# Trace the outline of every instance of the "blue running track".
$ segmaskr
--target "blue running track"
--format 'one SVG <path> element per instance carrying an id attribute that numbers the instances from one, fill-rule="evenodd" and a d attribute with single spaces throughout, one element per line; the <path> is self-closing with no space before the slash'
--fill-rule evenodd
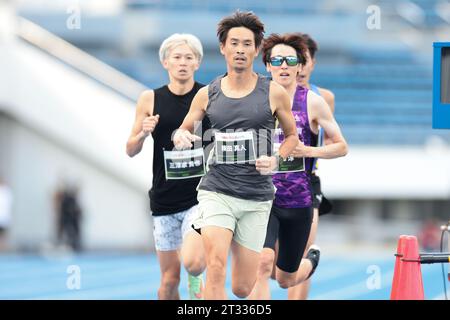
<path id="1" fill-rule="evenodd" d="M 159 268 L 156 256 L 151 253 L 128 254 L 96 253 L 87 253 L 79 255 L 48 255 L 44 256 L 8 254 L 0 256 L 0 299 L 135 299 L 139 300 L 156 299 L 159 282 Z M 369 258 L 356 257 L 350 255 L 323 256 L 313 279 L 310 295 L 310 299 L 319 300 L 335 299 L 356 300 L 368 300 L 389 299 L 394 265 L 394 256 L 389 254 L 373 256 Z M 440 263 L 432 265 L 422 265 L 422 273 L 426 299 L 443 299 L 443 283 Z M 67 282 L 70 276 L 68 267 L 73 265 L 78 266 L 80 271 L 80 289 L 68 289 Z M 271 280 L 272 299 L 287 299 L 287 290 L 279 288 L 276 282 Z M 180 294 L 182 299 L 187 299 L 186 273 L 183 271 L 181 279 Z M 370 281 L 374 269 L 380 275 L 379 288 L 372 288 L 377 282 Z M 228 294 L 231 299 L 236 299 L 231 292 L 230 269 L 228 269 L 228 276 L 226 284 Z"/>

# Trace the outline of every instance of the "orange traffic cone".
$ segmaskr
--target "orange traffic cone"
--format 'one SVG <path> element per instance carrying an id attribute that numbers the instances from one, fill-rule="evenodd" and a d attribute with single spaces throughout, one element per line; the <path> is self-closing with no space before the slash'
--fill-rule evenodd
<path id="1" fill-rule="evenodd" d="M 398 242 L 395 267 L 390 300 L 424 300 L 424 294 L 421 270 L 418 242 L 416 236 L 401 235 Z"/>

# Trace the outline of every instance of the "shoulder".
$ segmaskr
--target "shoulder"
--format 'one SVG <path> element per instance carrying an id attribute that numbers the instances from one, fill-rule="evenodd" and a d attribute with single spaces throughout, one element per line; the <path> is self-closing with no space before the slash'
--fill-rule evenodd
<path id="1" fill-rule="evenodd" d="M 330 90 L 324 88 L 320 88 L 320 86 L 318 89 L 320 93 L 323 97 L 328 103 L 333 102 L 334 102 L 335 97 L 334 93 Z"/>
<path id="2" fill-rule="evenodd" d="M 312 90 L 308 90 L 307 96 L 308 106 L 310 105 L 315 107 L 327 104 L 323 96 L 319 95 L 313 91 Z"/>
<path id="3" fill-rule="evenodd" d="M 195 109 L 199 108 L 205 110 L 206 110 L 207 106 L 209 102 L 209 91 L 208 91 L 210 86 L 208 85 L 207 85 L 198 90 L 198 91 L 195 95 L 191 105 L 192 108 L 192 105 Z"/>
<path id="4" fill-rule="evenodd" d="M 139 97 L 139 101 L 146 102 L 153 102 L 154 96 L 155 95 L 154 90 L 146 90 L 142 92 Z"/>
<path id="5" fill-rule="evenodd" d="M 283 96 L 288 94 L 287 93 L 286 90 L 279 84 L 272 80 L 270 80 L 270 93 L 271 97 L 278 98 Z"/>
<path id="6" fill-rule="evenodd" d="M 203 105 L 207 104 L 209 97 L 209 85 L 207 85 L 199 89 L 194 98 L 194 100 L 195 100 L 202 105 Z"/>
<path id="7" fill-rule="evenodd" d="M 221 80 L 227 75 L 219 75 L 209 82 L 210 83 L 202 88 L 202 89 L 206 87 L 208 88 L 207 92 L 212 93 L 210 94 L 216 93 L 220 90 Z"/>
<path id="8" fill-rule="evenodd" d="M 196 94 L 196 96 L 203 97 L 207 96 L 206 97 L 206 99 L 208 95 L 209 85 L 204 85 L 204 86 L 200 88 Z"/>
<path id="9" fill-rule="evenodd" d="M 137 104 L 137 112 L 141 112 L 142 111 L 151 114 L 153 110 L 154 102 L 154 97 L 155 95 L 154 90 L 144 90 L 140 95 Z"/>

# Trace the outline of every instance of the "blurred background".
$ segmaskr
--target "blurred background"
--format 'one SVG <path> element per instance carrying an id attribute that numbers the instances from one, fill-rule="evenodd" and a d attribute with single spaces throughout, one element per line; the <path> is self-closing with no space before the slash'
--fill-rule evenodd
<path id="1" fill-rule="evenodd" d="M 117 284 L 117 296 L 95 291 L 99 284 L 92 284 L 93 292 L 80 296 L 63 288 L 40 294 L 44 286 L 36 279 L 40 273 L 27 275 L 35 285 L 27 289 L 21 284 L 30 263 L 48 273 L 49 263 L 87 263 L 112 265 L 127 256 L 143 276 L 150 276 L 147 266 L 152 265 L 156 286 L 158 278 L 147 192 L 151 186 L 152 141 L 148 138 L 142 153 L 131 159 L 125 155 L 125 146 L 134 118 L 136 98 L 146 88 L 156 88 L 167 83 L 168 77 L 159 62 L 158 49 L 163 39 L 176 32 L 192 33 L 199 37 L 204 47 L 204 59 L 195 79 L 206 84 L 227 69 L 218 49 L 216 26 L 220 19 L 238 9 L 254 11 L 265 24 L 267 34 L 299 31 L 310 34 L 319 44 L 316 67 L 311 82 L 334 91 L 336 99 L 336 118 L 349 144 L 349 155 L 340 159 L 319 161 L 323 192 L 334 204 L 333 213 L 320 219 L 317 241 L 330 258 L 329 270 L 347 269 L 348 261 L 356 257 L 368 257 L 375 260 L 359 264 L 363 284 L 367 266 L 386 264 L 381 290 L 374 295 L 370 292 L 360 298 L 388 298 L 397 238 L 402 234 L 417 235 L 422 251 L 439 251 L 441 227 L 450 220 L 450 130 L 432 130 L 432 42 L 450 42 L 450 0 L 318 0 L 314 1 L 224 0 L 73 0 L 0 0 L 0 271 L 0 298 L 154 298 L 157 290 L 142 284 L 142 278 L 134 279 L 143 286 L 128 292 Z M 338 289 L 346 284 L 336 282 L 332 287 L 311 292 L 313 298 L 351 299 L 359 297 L 354 283 L 347 296 Z M 439 267 L 429 280 L 437 287 L 429 290 L 429 299 L 442 297 L 442 280 Z M 266 73 L 261 60 L 257 59 L 254 66 L 257 72 Z M 63 279 L 68 274 L 52 265 Z M 57 289 L 60 280 L 52 278 Z"/>

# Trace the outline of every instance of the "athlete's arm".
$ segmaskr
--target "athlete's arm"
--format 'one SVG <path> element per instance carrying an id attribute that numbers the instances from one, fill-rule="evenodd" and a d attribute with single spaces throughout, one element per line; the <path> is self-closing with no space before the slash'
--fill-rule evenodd
<path id="1" fill-rule="evenodd" d="M 322 158 L 329 159 L 345 156 L 348 151 L 348 147 L 339 127 L 333 116 L 329 107 L 323 98 L 313 92 L 309 91 L 308 94 L 308 110 L 311 110 L 310 117 L 310 124 L 315 122 L 322 127 L 325 133 L 330 138 L 330 144 L 319 147 L 306 146 L 300 143 L 292 154 L 296 157 Z"/>
<path id="2" fill-rule="evenodd" d="M 183 122 L 179 128 L 175 133 L 173 137 L 174 146 L 178 149 L 184 149 L 192 147 L 192 142 L 197 141 L 201 141 L 202 138 L 192 134 L 196 122 L 202 121 L 205 115 L 208 102 L 208 86 L 204 86 L 206 87 L 201 88 L 194 97 L 192 102 L 188 113 L 184 119 Z"/>
<path id="3" fill-rule="evenodd" d="M 146 138 L 149 134 L 153 132 L 159 120 L 159 115 L 153 116 L 154 96 L 154 91 L 150 90 L 145 90 L 140 96 L 137 103 L 135 119 L 130 136 L 127 142 L 126 149 L 127 154 L 131 157 L 137 154 L 142 150 L 143 144 Z"/>
<path id="4" fill-rule="evenodd" d="M 320 94 L 324 99 L 328 105 L 332 113 L 333 115 L 335 111 L 335 97 L 332 91 L 329 90 L 324 88 L 318 88 Z"/>
<path id="5" fill-rule="evenodd" d="M 321 96 L 322 96 L 327 103 L 331 110 L 332 114 L 334 114 L 335 110 L 335 97 L 333 92 L 327 89 L 323 88 L 318 88 L 319 91 Z M 326 134 L 324 136 L 324 144 L 326 145 L 332 143 L 332 142 Z"/>
<path id="6" fill-rule="evenodd" d="M 297 133 L 296 123 L 292 113 L 290 99 L 288 94 L 282 86 L 278 84 L 271 80 L 270 93 L 270 98 L 271 106 L 275 106 L 273 110 L 275 112 L 279 122 L 284 134 L 285 138 L 279 149 L 279 155 L 283 158 L 287 158 L 296 147 L 299 141 Z"/>
<path id="7" fill-rule="evenodd" d="M 287 158 L 296 147 L 299 142 L 295 120 L 292 113 L 291 108 L 289 95 L 282 86 L 271 80 L 270 87 L 270 94 L 269 96 L 272 113 L 276 115 L 283 131 L 285 138 L 279 149 L 279 155 L 283 158 Z M 262 156 L 256 160 L 256 168 L 262 175 L 270 174 L 277 166 L 277 158 L 274 156 L 270 157 Z"/>

